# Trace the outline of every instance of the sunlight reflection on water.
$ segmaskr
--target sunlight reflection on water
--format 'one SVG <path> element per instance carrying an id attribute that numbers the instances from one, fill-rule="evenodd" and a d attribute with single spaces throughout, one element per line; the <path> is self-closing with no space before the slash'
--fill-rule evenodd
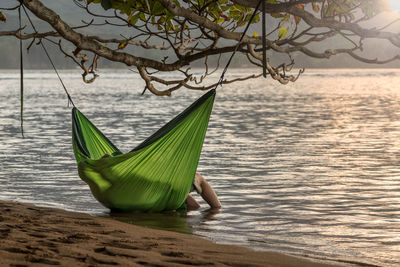
<path id="1" fill-rule="evenodd" d="M 282 87 L 267 78 L 227 86 L 219 89 L 198 170 L 204 174 L 219 194 L 223 207 L 220 213 L 208 212 L 205 207 L 198 211 L 182 213 L 148 214 L 110 214 L 115 218 L 131 223 L 201 235 L 214 241 L 248 246 L 259 249 L 275 250 L 299 255 L 390 266 L 400 264 L 400 170 L 399 166 L 400 152 L 400 70 L 313 70 L 306 72 L 297 83 Z M 25 107 L 25 140 L 20 137 L 19 121 L 18 72 L 4 70 L 0 75 L 0 185 L 1 199 L 27 202 L 110 217 L 108 211 L 96 202 L 85 183 L 78 178 L 71 147 L 70 112 L 64 93 L 52 71 L 31 71 L 26 74 Z M 148 95 L 140 96 L 141 82 L 136 75 L 126 71 L 112 71 L 102 75 L 94 85 L 83 85 L 77 73 L 61 72 L 77 106 L 123 151 L 128 151 L 196 99 L 201 93 L 181 91 L 166 99 Z M 236 76 L 244 70 L 230 70 L 230 75 Z"/>

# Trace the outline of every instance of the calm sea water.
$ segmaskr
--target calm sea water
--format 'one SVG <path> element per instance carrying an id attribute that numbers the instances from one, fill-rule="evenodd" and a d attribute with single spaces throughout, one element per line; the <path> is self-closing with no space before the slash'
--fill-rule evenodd
<path id="1" fill-rule="evenodd" d="M 156 214 L 111 214 L 93 198 L 86 184 L 79 179 L 71 147 L 70 112 L 63 90 L 52 71 L 31 71 L 26 73 L 25 108 L 25 139 L 21 138 L 19 124 L 19 76 L 17 71 L 0 71 L 0 198 L 112 217 L 134 224 L 197 234 L 217 242 L 243 245 L 258 249 L 276 251 L 319 259 L 329 259 L 344 262 L 357 262 L 382 266 L 397 266 L 400 261 L 400 70 L 308 70 L 299 81 L 288 86 L 282 86 L 270 80 L 259 79 L 225 86 L 218 91 L 198 170 L 210 181 L 220 197 L 223 207 L 219 213 L 210 212 L 204 203 L 200 211 Z M 61 74 L 77 105 L 122 151 L 129 151 L 201 95 L 201 92 L 181 90 L 170 97 L 159 98 L 148 94 L 141 96 L 143 84 L 136 74 L 128 71 L 103 70 L 99 79 L 92 85 L 84 85 L 77 71 L 65 71 Z M 235 77 L 244 70 L 229 70 L 230 77 Z"/>

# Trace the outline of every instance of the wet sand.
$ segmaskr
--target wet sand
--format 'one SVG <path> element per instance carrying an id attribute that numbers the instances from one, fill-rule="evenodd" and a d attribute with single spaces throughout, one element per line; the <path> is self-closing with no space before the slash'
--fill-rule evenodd
<path id="1" fill-rule="evenodd" d="M 181 266 L 189 265 L 200 266 L 336 266 L 332 264 L 316 262 L 273 252 L 259 252 L 243 247 L 228 245 L 220 245 L 193 235 L 184 234 L 136 226 L 110 219 L 56 209 L 39 207 L 28 204 L 0 201 L 0 266 L 44 266 L 48 265 L 77 266 Z"/>

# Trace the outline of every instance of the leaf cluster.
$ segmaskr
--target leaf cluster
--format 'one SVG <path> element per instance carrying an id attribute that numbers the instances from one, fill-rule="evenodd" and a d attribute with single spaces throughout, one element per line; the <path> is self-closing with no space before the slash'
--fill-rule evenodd
<path id="1" fill-rule="evenodd" d="M 126 15 L 126 21 L 131 25 L 136 25 L 139 23 L 150 23 L 158 28 L 159 30 L 172 31 L 178 32 L 180 29 L 179 25 L 174 22 L 175 16 L 166 9 L 159 1 L 151 0 L 79 0 L 84 1 L 88 4 L 99 4 L 106 10 L 113 9 L 120 12 L 120 14 Z M 209 0 L 189 0 L 181 1 L 175 0 L 174 2 L 176 6 L 186 5 L 195 12 L 205 17 L 211 21 L 220 24 L 234 22 L 236 27 L 245 26 L 250 20 L 253 9 L 236 4 L 235 4 L 228 0 L 221 0 L 217 1 Z M 260 16 L 256 15 L 251 23 L 256 23 L 260 21 Z"/>

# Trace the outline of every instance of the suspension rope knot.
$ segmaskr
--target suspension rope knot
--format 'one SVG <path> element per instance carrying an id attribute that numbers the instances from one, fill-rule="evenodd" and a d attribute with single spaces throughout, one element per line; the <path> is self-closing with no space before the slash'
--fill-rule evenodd
<path id="1" fill-rule="evenodd" d="M 222 87 L 224 76 L 228 68 L 229 67 L 234 56 L 239 49 L 246 34 L 261 4 L 262 4 L 263 22 L 263 51 L 266 50 L 265 38 L 265 28 L 264 30 L 265 24 L 265 1 L 267 0 L 259 0 L 257 5 L 252 14 L 250 19 L 247 24 L 245 29 L 240 38 L 226 65 L 221 75 L 218 83 L 216 84 L 215 88 L 216 90 L 220 84 Z M 266 59 L 263 58 L 264 77 L 266 77 L 266 69 L 265 67 L 266 63 Z M 264 56 L 262 57 L 266 57 L 265 52 L 263 52 Z"/>

